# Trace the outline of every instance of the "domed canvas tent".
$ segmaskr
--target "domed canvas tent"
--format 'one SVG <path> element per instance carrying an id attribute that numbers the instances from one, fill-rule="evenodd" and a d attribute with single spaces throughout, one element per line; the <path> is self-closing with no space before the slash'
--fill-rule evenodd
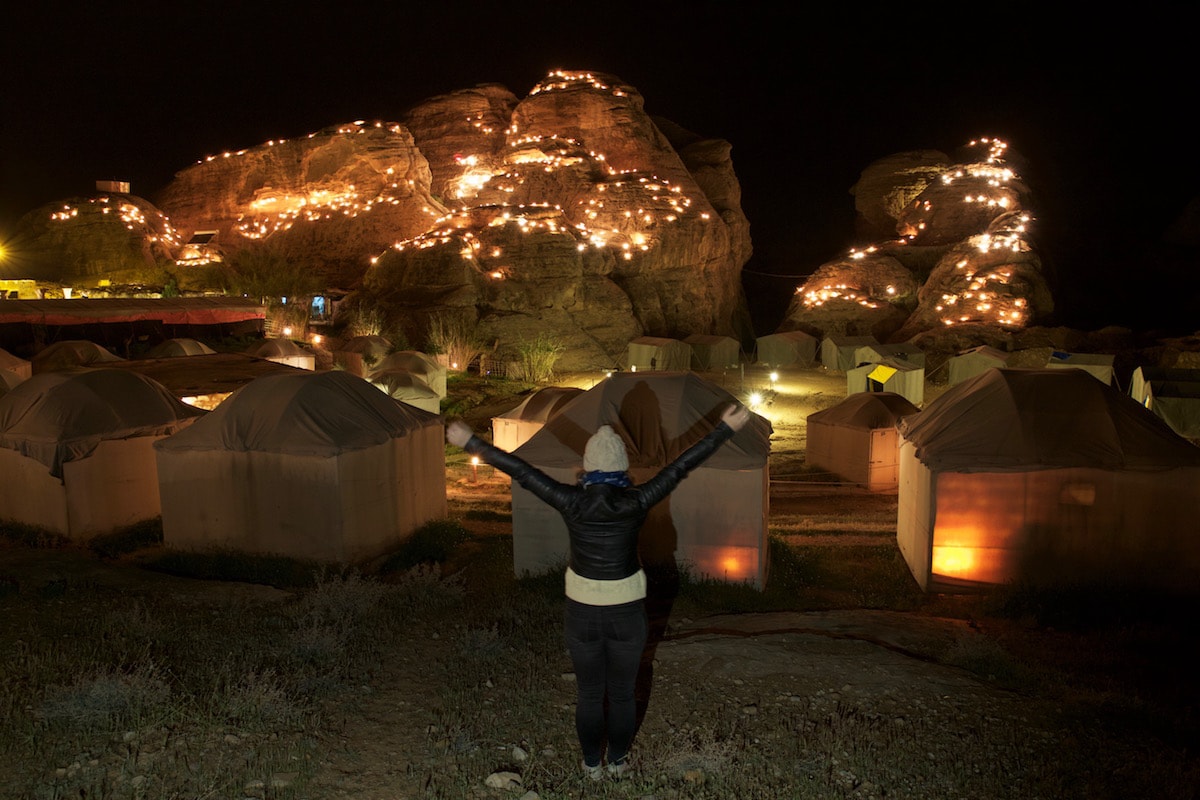
<path id="1" fill-rule="evenodd" d="M 434 414 L 440 414 L 441 397 L 422 378 L 404 370 L 397 369 L 372 372 L 369 383 L 395 400 Z"/>
<path id="2" fill-rule="evenodd" d="M 701 371 L 718 370 L 739 366 L 741 347 L 737 340 L 729 336 L 693 334 L 684 338 L 683 342 L 691 348 L 690 368 Z"/>
<path id="3" fill-rule="evenodd" d="M 897 489 L 899 477 L 899 435 L 895 425 L 900 418 L 920 411 L 906 398 L 894 392 L 863 393 L 852 394 L 835 406 L 810 414 L 807 418 L 806 463 L 833 472 L 848 481 L 864 485 L 871 491 L 890 491 Z"/>
<path id="4" fill-rule="evenodd" d="M 198 340 L 189 338 L 172 338 L 164 341 L 153 348 L 147 353 L 146 358 L 152 359 L 182 357 L 215 354 L 214 350 Z"/>
<path id="5" fill-rule="evenodd" d="M 176 549 L 199 551 L 235 551 L 345 564 L 361 562 L 396 547 L 420 525 L 446 515 L 444 432 L 440 417 L 393 401 L 362 379 L 342 371 L 266 375 L 244 386 L 191 428 L 156 444 L 165 545 Z"/>
<path id="6" fill-rule="evenodd" d="M 692 357 L 691 346 L 680 340 L 660 337 L 643 336 L 630 341 L 627 348 L 626 368 L 633 371 L 685 371 L 691 369 Z"/>
<path id="7" fill-rule="evenodd" d="M 1175 434 L 1165 423 L 1130 398 L 1079 369 L 992 369 L 947 390 L 918 415 L 901 418 L 898 544 L 914 577 L 924 590 L 941 591 L 1014 582 L 1049 585 L 1097 583 L 1195 591 L 1200 567 L 1200 538 L 1194 534 L 1200 513 L 1200 449 Z"/>
<path id="8" fill-rule="evenodd" d="M 125 360 L 94 342 L 83 340 L 63 340 L 49 345 L 34 355 L 31 361 L 32 373 L 35 374 L 84 366 L 101 365 L 105 363 Z"/>
<path id="9" fill-rule="evenodd" d="M 25 380 L 25 378 L 17 374 L 6 369 L 0 369 L 0 396 L 2 396 L 10 390 Z"/>
<path id="10" fill-rule="evenodd" d="M 1087 354 L 1052 351 L 1045 365 L 1048 368 L 1075 368 L 1083 370 L 1106 385 L 1112 384 L 1114 379 L 1114 356 L 1110 354 Z"/>
<path id="11" fill-rule="evenodd" d="M 32 376 L 32 363 L 16 356 L 3 349 L 0 349 L 0 370 L 4 370 L 13 373 L 24 380 Z"/>
<path id="12" fill-rule="evenodd" d="M 362 335 L 349 338 L 333 350 L 333 362 L 335 366 L 360 377 L 364 377 L 392 351 L 392 344 L 387 338 L 377 335 Z"/>
<path id="13" fill-rule="evenodd" d="M 817 338 L 803 331 L 797 330 L 766 335 L 757 338 L 757 363 L 764 366 L 782 368 L 794 367 L 801 368 L 809 368 L 815 365 L 817 358 L 818 342 Z"/>
<path id="14" fill-rule="evenodd" d="M 187 427 L 204 412 L 184 404 L 158 383 L 130 371 L 108 368 L 76 368 L 33 375 L 0 398 L 0 517 L 43 528 L 72 539 L 84 539 L 160 515 L 160 505 L 153 442 Z"/>
<path id="15" fill-rule="evenodd" d="M 516 407 L 492 418 L 492 440 L 495 445 L 510 452 L 515 450 L 531 438 L 565 404 L 583 392 L 579 387 L 545 387 L 532 393 Z"/>
<path id="16" fill-rule="evenodd" d="M 847 396 L 864 392 L 893 392 L 903 396 L 915 405 L 921 405 L 924 400 L 925 372 L 924 367 L 897 358 L 884 356 L 878 362 L 870 362 L 847 370 Z"/>
<path id="17" fill-rule="evenodd" d="M 412 373 L 423 380 L 443 400 L 447 395 L 447 367 L 439 363 L 433 356 L 414 350 L 401 350 L 388 355 L 383 359 L 368 373 L 368 377 L 375 373 L 394 371 L 402 371 Z"/>
<path id="18" fill-rule="evenodd" d="M 1161 418 L 1179 435 L 1200 444 L 1200 369 L 1143 367 L 1139 366 L 1133 371 L 1129 392 L 1132 398 Z"/>
<path id="19" fill-rule="evenodd" d="M 926 353 L 914 345 L 903 343 L 873 343 L 855 347 L 854 358 L 855 366 L 867 363 L 880 363 L 887 359 L 898 359 L 924 368 L 926 362 Z"/>
<path id="20" fill-rule="evenodd" d="M 855 355 L 858 348 L 863 346 L 878 344 L 877 340 L 872 336 L 829 335 L 822 340 L 820 346 L 820 359 L 822 364 L 826 369 L 844 372 L 858 365 Z"/>
<path id="21" fill-rule="evenodd" d="M 765 582 L 767 567 L 768 459 L 772 427 L 766 419 L 754 415 L 749 423 L 680 484 L 676 491 L 652 509 L 640 538 L 640 554 L 647 567 L 673 568 L 678 561 L 696 574 L 734 582 L 747 582 L 761 589 Z M 516 454 L 560 482 L 574 483 L 582 466 L 582 455 L 588 438 L 602 424 L 611 424 L 626 442 L 633 481 L 642 483 L 707 433 L 735 398 L 723 389 L 691 373 L 638 373 L 618 373 L 565 403 L 530 440 L 516 450 Z M 515 574 L 540 573 L 564 563 L 568 548 L 567 531 L 558 513 L 514 482 L 512 492 Z"/>
<path id="22" fill-rule="evenodd" d="M 281 339 L 273 338 L 264 340 L 248 348 L 246 352 L 250 355 L 277 363 L 295 367 L 306 370 L 315 370 L 316 362 L 316 355 L 288 339 Z"/>
<path id="23" fill-rule="evenodd" d="M 1007 366 L 1011 354 L 986 345 L 982 345 L 977 347 L 960 352 L 947 360 L 948 378 L 948 384 L 952 386 L 994 367 L 1001 368 Z"/>

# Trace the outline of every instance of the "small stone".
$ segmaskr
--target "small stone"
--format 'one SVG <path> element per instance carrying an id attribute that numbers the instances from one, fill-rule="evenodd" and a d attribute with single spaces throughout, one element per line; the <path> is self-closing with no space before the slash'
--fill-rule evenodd
<path id="1" fill-rule="evenodd" d="M 512 757 L 515 761 L 522 762 L 527 760 L 529 756 L 525 750 L 515 745 L 512 749 Z"/>
<path id="2" fill-rule="evenodd" d="M 490 774 L 485 780 L 485 785 L 492 788 L 509 789 L 517 789 L 521 788 L 521 778 L 517 773 L 506 771 L 503 771 Z"/>
<path id="3" fill-rule="evenodd" d="M 539 794 L 533 790 L 529 790 L 522 795 L 519 800 L 539 800 Z"/>

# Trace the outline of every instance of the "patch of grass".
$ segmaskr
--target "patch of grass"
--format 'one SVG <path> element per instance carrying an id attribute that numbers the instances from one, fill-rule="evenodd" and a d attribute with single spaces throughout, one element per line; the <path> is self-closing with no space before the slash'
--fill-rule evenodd
<path id="1" fill-rule="evenodd" d="M 295 559 L 282 556 L 255 555 L 232 551 L 225 551 L 196 553 L 168 550 L 156 555 L 144 564 L 148 568 L 174 575 L 211 580 L 233 581 L 273 586 L 282 589 L 310 587 L 316 584 L 318 575 L 327 570 L 327 566 L 315 562 Z"/>
<path id="2" fill-rule="evenodd" d="M 48 529 L 9 520 L 0 520 L 0 538 L 19 545 L 35 548 L 55 548 L 69 545 L 69 539 Z"/>
<path id="3" fill-rule="evenodd" d="M 402 544 L 400 548 L 386 558 L 380 568 L 380 572 L 384 574 L 399 571 L 407 570 L 419 564 L 434 563 L 443 564 L 456 548 L 469 540 L 470 534 L 457 520 L 449 519 L 429 521 L 413 532 Z"/>
<path id="4" fill-rule="evenodd" d="M 109 533 L 98 536 L 88 541 L 88 548 L 102 558 L 113 559 L 145 548 L 163 544 L 163 534 L 161 517 L 140 522 Z"/>

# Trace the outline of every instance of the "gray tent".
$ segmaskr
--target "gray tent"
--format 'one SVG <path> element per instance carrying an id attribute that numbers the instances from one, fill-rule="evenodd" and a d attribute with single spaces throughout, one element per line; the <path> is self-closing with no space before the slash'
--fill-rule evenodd
<path id="1" fill-rule="evenodd" d="M 333 361 L 334 365 L 360 377 L 364 377 L 380 363 L 392 350 L 392 343 L 384 337 L 377 335 L 360 335 L 348 339 L 333 350 Z"/>
<path id="2" fill-rule="evenodd" d="M 36 374 L 0 398 L 0 517 L 49 530 L 72 539 L 84 539 L 160 515 L 160 508 L 153 442 L 185 428 L 206 412 L 187 406 L 154 380 L 130 371 L 111 368 L 71 368 Z"/>
<path id="3" fill-rule="evenodd" d="M 632 340 L 628 345 L 627 351 L 626 368 L 633 371 L 685 371 L 691 369 L 692 353 L 691 346 L 680 340 L 668 338 L 644 336 Z"/>
<path id="4" fill-rule="evenodd" d="M 822 365 L 830 370 L 844 372 L 858 365 L 856 358 L 856 350 L 862 346 L 878 344 L 877 340 L 872 336 L 828 335 L 822 341 L 820 347 L 820 357 Z"/>
<path id="5" fill-rule="evenodd" d="M 122 361 L 123 359 L 95 342 L 84 340 L 62 340 L 49 345 L 34 355 L 31 360 L 32 370 L 34 374 L 83 366 L 98 366 L 108 362 Z"/>
<path id="6" fill-rule="evenodd" d="M 1139 367 L 1134 370 L 1129 391 L 1130 396 L 1161 418 L 1179 435 L 1195 442 L 1200 442 L 1200 369 L 1177 368 Z"/>
<path id="7" fill-rule="evenodd" d="M 377 373 L 396 371 L 410 372 L 420 378 L 443 400 L 447 395 L 447 367 L 440 363 L 435 357 L 419 351 L 411 350 L 402 350 L 388 354 L 367 373 L 368 378 Z"/>
<path id="8" fill-rule="evenodd" d="M 172 338 L 162 342 L 147 353 L 146 358 L 151 359 L 182 357 L 215 354 L 214 350 L 198 340 L 187 338 Z"/>
<path id="9" fill-rule="evenodd" d="M 699 334 L 692 334 L 682 339 L 691 349 L 690 368 L 701 371 L 719 370 L 740 365 L 741 344 L 734 338 L 727 336 Z"/>
<path id="10" fill-rule="evenodd" d="M 546 422 L 568 402 L 585 391 L 576 387 L 545 387 L 532 393 L 516 407 L 492 418 L 492 434 L 493 442 L 496 446 L 511 452 L 522 445 L 544 426 Z"/>
<path id="11" fill-rule="evenodd" d="M 673 567 L 678 561 L 697 574 L 763 587 L 766 577 L 770 422 L 757 416 L 651 511 L 640 540 L 641 558 L 648 567 Z M 582 455 L 587 439 L 602 424 L 612 425 L 625 441 L 630 455 L 630 473 L 635 482 L 645 481 L 708 432 L 735 397 L 693 373 L 638 373 L 617 373 L 566 403 L 515 453 L 562 483 L 574 483 L 581 469 Z M 561 515 L 514 482 L 512 495 L 515 572 L 519 574 L 543 572 L 564 563 L 569 543 Z"/>
<path id="12" fill-rule="evenodd" d="M 892 392 L 902 395 L 915 405 L 921 405 L 924 400 L 925 372 L 924 367 L 894 357 L 881 357 L 879 361 L 865 364 L 847 370 L 847 396 L 862 392 Z"/>
<path id="13" fill-rule="evenodd" d="M 386 369 L 370 373 L 369 383 L 383 392 L 393 399 L 434 414 L 440 413 L 441 399 L 436 391 L 422 378 L 406 370 L 398 369 Z"/>
<path id="14" fill-rule="evenodd" d="M 337 563 L 359 563 L 395 548 L 420 525 L 446 515 L 444 430 L 439 416 L 393 401 L 364 380 L 341 370 L 274 375 L 258 378 L 237 391 L 195 425 L 156 444 L 164 542 L 170 548 L 198 551 L 234 551 Z"/>
<path id="15" fill-rule="evenodd" d="M 806 463 L 832 472 L 851 482 L 865 485 L 870 491 L 892 491 L 898 487 L 899 436 L 895 423 L 903 416 L 918 413 L 918 408 L 902 395 L 891 392 L 864 393 L 852 394 L 835 406 L 810 414 L 807 418 Z"/>
<path id="16" fill-rule="evenodd" d="M 948 385 L 954 385 L 994 367 L 1001 368 L 1007 366 L 1011 354 L 986 345 L 983 345 L 960 352 L 947 360 Z"/>
<path id="17" fill-rule="evenodd" d="M 900 549 L 920 587 L 934 591 L 1014 583 L 1057 585 L 1100 583 L 1195 592 L 1200 571 L 1200 538 L 1194 534 L 1200 513 L 1200 449 L 1176 434 L 1159 418 L 1122 393 L 1079 369 L 992 369 L 947 390 L 919 414 L 900 419 L 900 477 L 897 537 Z"/>
<path id="18" fill-rule="evenodd" d="M 315 370 L 316 362 L 316 355 L 288 339 L 270 338 L 257 343 L 246 350 L 247 354 L 281 364 L 307 370 Z"/>
<path id="19" fill-rule="evenodd" d="M 816 337 L 803 331 L 792 331 L 766 335 L 758 338 L 756 362 L 764 366 L 782 368 L 792 367 L 807 368 L 814 366 L 817 360 L 818 341 Z"/>
<path id="20" fill-rule="evenodd" d="M 5 370 L 11 372 L 24 379 L 32 376 L 32 365 L 30 361 L 18 357 L 0 348 L 0 370 Z"/>
<path id="21" fill-rule="evenodd" d="M 1110 354 L 1087 354 L 1052 351 L 1044 367 L 1049 368 L 1076 368 L 1085 371 L 1106 385 L 1112 384 L 1114 379 L 1114 356 Z"/>

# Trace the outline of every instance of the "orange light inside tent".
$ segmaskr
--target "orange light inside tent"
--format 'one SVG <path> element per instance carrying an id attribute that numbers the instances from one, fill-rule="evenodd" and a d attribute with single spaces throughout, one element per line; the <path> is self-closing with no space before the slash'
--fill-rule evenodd
<path id="1" fill-rule="evenodd" d="M 932 547 L 932 571 L 936 574 L 955 577 L 969 577 L 978 564 L 976 549 L 971 547 L 951 546 L 936 546 Z"/>
<path id="2" fill-rule="evenodd" d="M 727 575 L 740 575 L 740 562 L 736 557 L 728 556 L 721 559 L 721 564 L 722 568 Z"/>

